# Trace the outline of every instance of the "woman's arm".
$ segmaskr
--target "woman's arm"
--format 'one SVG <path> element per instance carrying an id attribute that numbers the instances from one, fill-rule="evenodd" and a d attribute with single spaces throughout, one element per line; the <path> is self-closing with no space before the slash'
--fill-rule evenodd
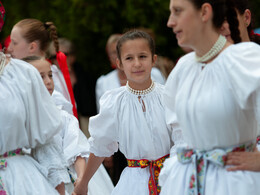
<path id="1" fill-rule="evenodd" d="M 74 162 L 74 167 L 76 171 L 77 175 L 77 178 L 75 184 L 74 182 L 75 187 L 79 181 L 81 181 L 82 178 L 85 170 L 86 168 L 86 162 L 85 158 L 84 158 L 80 156 L 79 155 L 76 159 L 75 164 Z"/>
<path id="2" fill-rule="evenodd" d="M 87 165 L 82 178 L 80 182 L 76 184 L 75 188 L 74 189 L 74 194 L 87 194 L 88 186 L 88 184 L 90 180 L 97 170 L 103 161 L 105 157 L 100 157 L 96 156 L 92 153 L 91 152 L 88 160 Z"/>

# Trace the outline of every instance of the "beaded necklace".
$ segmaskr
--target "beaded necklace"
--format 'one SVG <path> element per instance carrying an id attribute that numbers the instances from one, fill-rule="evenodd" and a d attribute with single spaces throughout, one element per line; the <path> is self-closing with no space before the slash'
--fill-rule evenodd
<path id="1" fill-rule="evenodd" d="M 149 88 L 142 90 L 136 90 L 130 87 L 128 83 L 128 82 L 127 80 L 126 87 L 131 93 L 132 93 L 136 95 L 145 95 L 151 92 L 154 88 L 154 85 L 155 87 L 153 80 Z"/>
<path id="2" fill-rule="evenodd" d="M 224 36 L 220 35 L 219 36 L 219 37 L 215 44 L 213 46 L 206 54 L 201 57 L 200 57 L 196 55 L 196 61 L 202 63 L 206 62 L 218 55 L 222 49 L 223 49 L 225 45 L 227 40 L 226 39 Z"/>
<path id="3" fill-rule="evenodd" d="M 2 75 L 6 61 L 6 58 L 5 53 L 4 55 L 1 51 L 0 53 L 0 77 Z"/>

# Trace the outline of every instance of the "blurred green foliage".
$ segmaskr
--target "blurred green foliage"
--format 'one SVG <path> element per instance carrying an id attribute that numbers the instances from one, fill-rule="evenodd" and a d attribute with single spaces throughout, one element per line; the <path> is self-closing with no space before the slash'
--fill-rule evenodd
<path id="1" fill-rule="evenodd" d="M 97 75 L 103 74 L 111 70 L 109 64 L 105 51 L 106 41 L 110 34 L 115 33 L 122 33 L 127 29 L 140 27 L 151 28 L 154 32 L 156 36 L 157 53 L 166 56 L 175 61 L 179 56 L 183 54 L 182 50 L 178 47 L 175 37 L 170 29 L 166 26 L 169 13 L 169 0 L 22 0 L 2 0 L 7 12 L 6 22 L 1 37 L 1 41 L 9 34 L 14 24 L 20 20 L 26 18 L 36 18 L 44 22 L 51 21 L 57 26 L 60 37 L 66 37 L 70 39 L 75 43 L 77 50 L 77 55 L 79 62 L 83 65 L 85 69 L 90 71 Z M 252 10 L 254 14 L 256 27 L 260 26 L 260 14 L 257 9 L 259 8 L 260 0 L 251 0 Z"/>
<path id="2" fill-rule="evenodd" d="M 182 53 L 177 44 L 171 29 L 166 26 L 169 13 L 169 0 L 153 0 L 149 1 L 145 0 L 36 0 L 2 0 L 7 13 L 6 21 L 1 38 L 5 38 L 10 32 L 14 24 L 20 20 L 26 18 L 36 18 L 44 22 L 51 21 L 55 24 L 58 30 L 59 37 L 66 37 L 72 40 L 75 44 L 77 49 L 78 59 L 85 68 L 97 75 L 103 74 L 111 70 L 109 64 L 105 51 L 106 42 L 109 36 L 113 33 L 122 33 L 127 29 L 140 27 L 151 28 L 154 32 L 156 36 L 157 53 L 168 57 L 174 60 L 178 58 Z"/>

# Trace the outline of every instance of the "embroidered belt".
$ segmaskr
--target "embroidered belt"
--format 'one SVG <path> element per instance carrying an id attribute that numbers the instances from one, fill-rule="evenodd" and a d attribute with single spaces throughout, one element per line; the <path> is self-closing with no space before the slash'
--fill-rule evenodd
<path id="1" fill-rule="evenodd" d="M 19 155 L 17 154 L 22 154 L 22 149 L 18 149 L 11 151 L 7 152 L 2 155 L 0 155 L 0 169 L 6 168 L 7 166 L 7 164 L 6 159 L 3 158 Z M 7 195 L 7 193 L 4 187 L 4 186 L 1 176 L 0 177 L 0 195 Z"/>
<path id="2" fill-rule="evenodd" d="M 169 154 L 166 155 L 156 160 L 152 160 L 150 161 L 146 159 L 137 160 L 127 159 L 128 167 L 138 167 L 145 168 L 149 166 L 149 168 L 150 176 L 148 185 L 149 189 L 149 194 L 152 195 L 158 195 L 160 192 L 160 187 L 158 184 L 158 180 L 160 171 L 163 165 L 163 163 L 169 156 Z"/>
<path id="3" fill-rule="evenodd" d="M 179 148 L 177 150 L 177 155 L 179 162 L 184 163 L 182 164 L 188 163 L 192 163 L 194 167 L 193 170 L 190 180 L 189 187 L 189 195 L 204 195 L 205 185 L 205 179 L 207 167 L 208 163 L 213 163 L 223 168 L 227 159 L 227 153 L 231 152 L 240 151 L 253 151 L 255 146 L 255 144 L 251 142 L 250 143 L 242 144 L 236 147 L 227 148 L 223 149 L 216 149 L 209 151 L 201 151 L 189 149 Z"/>

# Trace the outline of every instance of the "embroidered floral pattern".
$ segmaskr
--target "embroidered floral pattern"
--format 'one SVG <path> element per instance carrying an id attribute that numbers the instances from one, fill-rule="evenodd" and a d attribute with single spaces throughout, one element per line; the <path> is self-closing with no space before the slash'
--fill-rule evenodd
<path id="1" fill-rule="evenodd" d="M 138 167 L 145 168 L 149 166 L 150 176 L 148 184 L 149 190 L 149 194 L 152 195 L 159 195 L 160 193 L 161 188 L 160 187 L 158 184 L 158 180 L 161 168 L 163 167 L 163 163 L 169 156 L 170 155 L 166 155 L 161 158 L 157 159 L 158 160 L 150 161 L 145 159 L 137 160 L 128 159 L 127 161 L 128 163 L 128 167 Z"/>
<path id="2" fill-rule="evenodd" d="M 205 184 L 205 180 L 207 165 L 209 163 L 213 163 L 219 166 L 223 167 L 225 164 L 227 157 L 227 153 L 229 152 L 242 151 L 253 151 L 255 145 L 252 143 L 246 143 L 248 144 L 244 144 L 237 146 L 239 147 L 235 147 L 224 149 L 215 149 L 211 151 L 198 151 L 189 149 L 179 148 L 177 152 L 177 155 L 179 162 L 184 163 L 193 163 L 194 167 L 190 180 L 189 185 L 189 195 L 203 195 L 204 193 Z"/>
<path id="3" fill-rule="evenodd" d="M 7 152 L 2 155 L 0 155 L 0 169 L 6 168 L 7 166 L 7 164 L 6 159 L 2 159 L 4 158 L 12 156 L 15 156 L 19 154 L 22 154 L 22 149 L 18 149 L 11 151 Z M 7 195 L 7 193 L 4 187 L 4 184 L 0 175 L 0 195 Z"/>

